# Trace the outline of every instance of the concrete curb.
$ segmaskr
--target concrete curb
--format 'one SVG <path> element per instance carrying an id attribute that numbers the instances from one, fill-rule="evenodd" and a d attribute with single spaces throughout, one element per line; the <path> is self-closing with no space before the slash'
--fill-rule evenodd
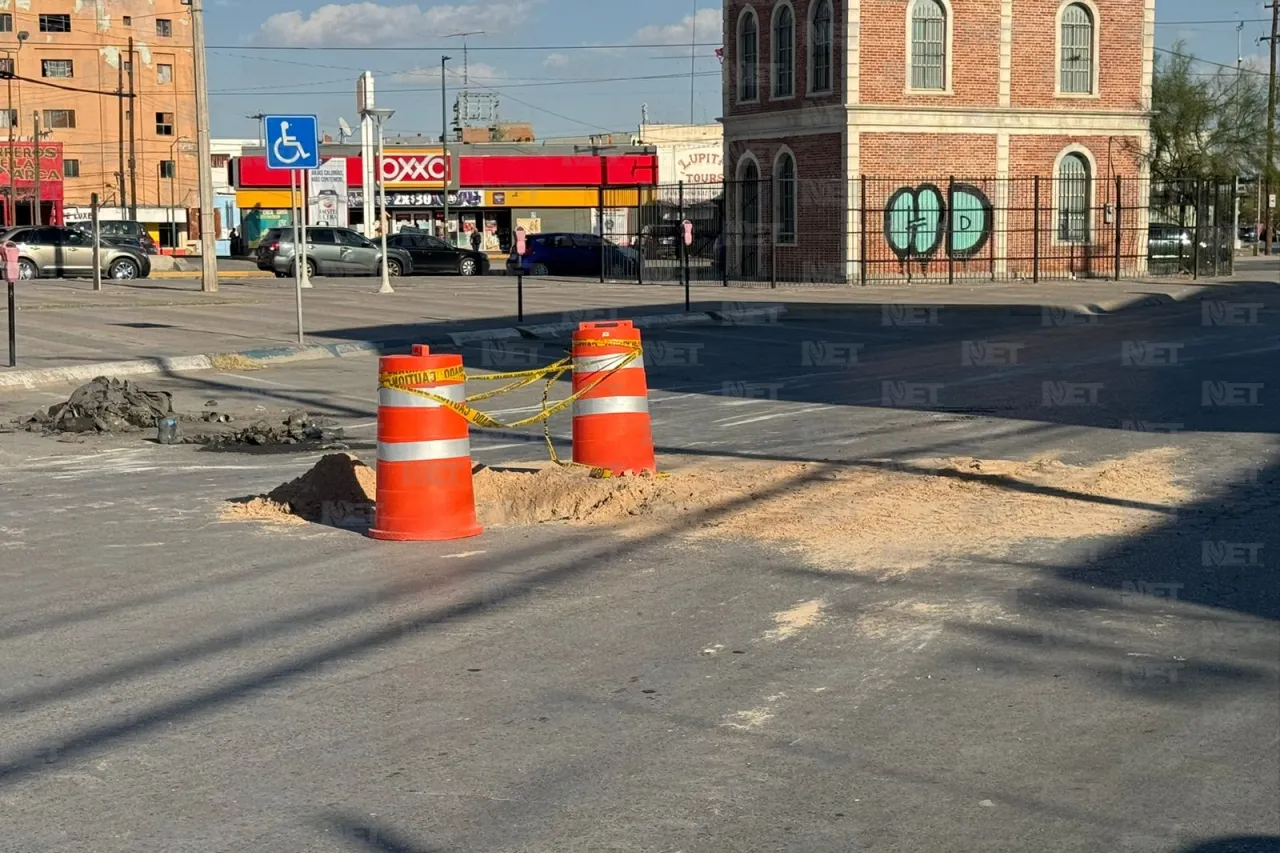
<path id="1" fill-rule="evenodd" d="M 548 340 L 564 338 L 578 327 L 576 323 L 560 323 L 521 327 L 511 327 L 433 334 L 410 340 L 389 340 L 366 342 L 308 344 L 176 357 L 93 363 L 59 367 L 0 371 L 0 388 L 30 388 L 61 383 L 86 382 L 100 376 L 123 377 L 220 369 L 258 369 L 289 363 L 381 354 L 388 351 L 406 350 L 415 343 L 433 346 L 458 347 L 474 342 L 528 339 Z M 716 322 L 716 312 L 695 312 L 688 314 L 644 315 L 630 319 L 638 328 Z M 777 317 L 781 308 L 753 309 L 731 312 L 738 323 L 749 322 L 752 318 Z"/>

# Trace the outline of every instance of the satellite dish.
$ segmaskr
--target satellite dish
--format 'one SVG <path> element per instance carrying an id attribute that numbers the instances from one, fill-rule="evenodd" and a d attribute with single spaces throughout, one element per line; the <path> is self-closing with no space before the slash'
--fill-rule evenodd
<path id="1" fill-rule="evenodd" d="M 344 118 L 340 117 L 338 118 L 339 136 L 339 141 L 344 142 L 349 138 L 353 136 L 353 130 Z"/>

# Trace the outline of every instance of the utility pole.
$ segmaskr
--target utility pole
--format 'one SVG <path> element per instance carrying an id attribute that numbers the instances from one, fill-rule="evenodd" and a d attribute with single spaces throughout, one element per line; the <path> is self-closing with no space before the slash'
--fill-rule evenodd
<path id="1" fill-rule="evenodd" d="M 1275 242 L 1274 231 L 1275 214 L 1271 200 L 1276 188 L 1275 148 L 1276 144 L 1277 70 L 1277 48 L 1280 41 L 1280 0 L 1274 0 L 1266 7 L 1272 10 L 1271 36 L 1267 39 L 1270 47 L 1269 84 L 1267 119 L 1267 138 L 1265 168 L 1267 201 L 1265 218 L 1267 239 L 1266 254 L 1272 254 Z"/>
<path id="2" fill-rule="evenodd" d="M 34 192 L 33 209 L 33 224 L 38 227 L 43 224 L 41 197 L 40 162 L 40 145 L 41 141 L 40 116 L 38 111 L 33 111 L 33 124 L 34 128 L 33 149 Z"/>
<path id="3" fill-rule="evenodd" d="M 123 72 L 123 59 L 121 56 L 118 66 L 118 82 L 117 89 L 119 128 L 118 141 L 119 167 L 118 175 L 119 179 L 119 194 L 121 218 L 125 218 L 128 202 L 125 162 L 125 96 Z"/>
<path id="4" fill-rule="evenodd" d="M 452 57 L 441 55 L 441 86 L 442 148 L 445 170 L 442 188 L 443 226 L 443 238 L 445 242 L 452 246 L 449 228 L 450 223 L 449 192 L 451 169 L 448 141 L 446 73 L 446 63 Z M 384 224 L 384 233 L 388 225 Z M 385 208 L 382 213 L 386 215 Z"/>
<path id="5" fill-rule="evenodd" d="M 129 151 L 130 219 L 137 220 L 137 200 L 136 147 L 136 108 L 137 102 L 135 88 L 136 69 L 134 59 L 134 41 L 131 36 L 128 41 L 129 119 Z"/>
<path id="6" fill-rule="evenodd" d="M 1243 247 L 1240 236 L 1241 185 L 1239 163 L 1234 180 L 1234 193 L 1233 246 L 1235 251 L 1240 251 Z M 1242 67 L 1243 60 L 1242 49 L 1242 34 L 1245 24 L 1241 21 L 1236 25 L 1237 37 L 1237 54 L 1235 91 L 1236 107 L 1238 111 L 1241 87 Z"/>
<path id="7" fill-rule="evenodd" d="M 16 59 L 11 56 L 6 75 L 7 80 L 8 102 L 6 113 L 9 132 L 8 145 L 8 202 L 5 226 L 12 227 L 16 225 L 16 183 L 14 173 L 15 159 L 15 130 L 14 126 L 17 122 L 17 113 L 13 106 L 13 78 L 16 73 Z"/>
<path id="8" fill-rule="evenodd" d="M 190 0 L 192 29 L 196 106 L 197 154 L 197 168 L 200 205 L 200 218 L 199 227 L 201 247 L 202 291 L 211 293 L 218 291 L 214 203 L 211 164 L 212 159 L 209 126 L 210 121 L 209 112 L 208 84 L 203 15 L 203 0 Z"/>

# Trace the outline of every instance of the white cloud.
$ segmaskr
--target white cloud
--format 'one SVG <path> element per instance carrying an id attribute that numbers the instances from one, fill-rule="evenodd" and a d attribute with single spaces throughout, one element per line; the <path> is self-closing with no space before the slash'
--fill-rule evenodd
<path id="1" fill-rule="evenodd" d="M 721 39 L 723 14 L 720 8 L 697 9 L 696 15 L 686 16 L 677 24 L 645 26 L 636 33 L 635 41 L 646 44 L 687 45 L 696 38 L 698 43 L 717 42 Z"/>
<path id="2" fill-rule="evenodd" d="M 398 72 L 391 76 L 390 80 L 397 83 L 414 84 L 439 84 L 441 76 L 440 66 L 419 67 Z M 488 85 L 506 78 L 503 72 L 487 64 L 471 62 L 468 68 L 468 81 L 481 86 Z M 460 84 L 463 80 L 461 63 L 455 63 L 449 67 L 448 85 Z"/>
<path id="3" fill-rule="evenodd" d="M 569 64 L 570 60 L 568 56 L 562 53 L 550 53 L 543 61 L 544 66 L 550 68 L 564 68 Z"/>
<path id="4" fill-rule="evenodd" d="M 393 6 L 372 2 L 361 2 L 323 5 L 307 15 L 298 10 L 274 14 L 264 21 L 256 37 L 257 43 L 269 45 L 311 47 L 323 45 L 356 46 L 398 45 L 418 43 L 435 43 L 451 32 L 477 28 L 477 24 L 510 26 L 524 21 L 539 0 L 502 0 L 482 5 L 469 2 L 421 7 L 415 4 Z"/>

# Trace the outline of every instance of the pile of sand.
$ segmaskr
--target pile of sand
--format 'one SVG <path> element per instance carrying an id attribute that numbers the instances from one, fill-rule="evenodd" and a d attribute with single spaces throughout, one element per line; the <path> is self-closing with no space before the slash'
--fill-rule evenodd
<path id="1" fill-rule="evenodd" d="M 478 517 L 485 527 L 550 523 L 607 525 L 627 535 L 676 534 L 769 542 L 796 549 L 815 564 L 834 570 L 892 572 L 930 564 L 940 558 L 997 553 L 1015 541 L 1133 533 L 1167 521 L 1187 493 L 1173 482 L 1174 450 L 1147 451 L 1091 466 L 1071 466 L 1049 456 L 1023 462 L 958 458 L 842 463 L 780 463 L 741 461 L 694 464 L 662 477 L 591 478 L 585 470 L 552 465 L 479 470 L 474 477 Z M 236 517 L 288 516 L 318 519 L 327 503 L 369 504 L 375 496 L 374 471 L 347 454 L 325 456 L 311 472 L 252 503 L 236 505 Z"/>
<path id="2" fill-rule="evenodd" d="M 339 524 L 361 516 L 371 518 L 376 492 L 375 471 L 353 455 L 343 453 L 324 455 L 306 474 L 273 489 L 269 494 L 223 504 L 222 517 L 229 520 L 252 519 L 280 523 L 312 521 Z"/>

